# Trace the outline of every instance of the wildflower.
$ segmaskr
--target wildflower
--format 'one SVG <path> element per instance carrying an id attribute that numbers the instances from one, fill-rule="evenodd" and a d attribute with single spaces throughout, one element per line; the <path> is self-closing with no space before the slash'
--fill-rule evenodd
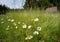
<path id="1" fill-rule="evenodd" d="M 7 16 L 7 18 L 10 18 L 12 16 Z"/>
<path id="2" fill-rule="evenodd" d="M 0 22 L 3 24 L 5 22 Z"/>
<path id="3" fill-rule="evenodd" d="M 29 25 L 28 28 L 29 29 L 33 26 Z"/>
<path id="4" fill-rule="evenodd" d="M 6 29 L 7 30 L 9 30 L 8 26 Z"/>
<path id="5" fill-rule="evenodd" d="M 2 17 L 1 20 L 4 20 Z"/>
<path id="6" fill-rule="evenodd" d="M 24 22 L 21 24 L 26 24 Z"/>
<path id="7" fill-rule="evenodd" d="M 45 40 L 41 41 L 44 42 L 44 41 Z"/>
<path id="8" fill-rule="evenodd" d="M 20 22 L 17 23 L 20 24 Z"/>
<path id="9" fill-rule="evenodd" d="M 6 29 L 7 30 L 9 30 L 9 24 Z"/>
<path id="10" fill-rule="evenodd" d="M 37 27 L 37 30 L 40 31 L 41 31 L 41 27 Z"/>
<path id="11" fill-rule="evenodd" d="M 37 18 L 34 19 L 35 23 L 36 22 L 40 20 Z"/>
<path id="12" fill-rule="evenodd" d="M 9 24 L 8 27 L 10 27 Z"/>
<path id="13" fill-rule="evenodd" d="M 12 24 L 16 26 L 17 25 L 15 22 Z"/>
<path id="14" fill-rule="evenodd" d="M 26 37 L 25 40 L 29 40 L 33 38 L 33 37 L 34 36 L 30 35 Z"/>
<path id="15" fill-rule="evenodd" d="M 21 27 L 26 28 L 28 26 L 25 24 Z"/>
<path id="16" fill-rule="evenodd" d="M 8 19 L 8 21 L 11 21 L 11 19 Z"/>
<path id="17" fill-rule="evenodd" d="M 14 19 L 12 19 L 11 22 L 14 22 Z"/>
<path id="18" fill-rule="evenodd" d="M 18 28 L 16 25 L 16 30 Z"/>
<path id="19" fill-rule="evenodd" d="M 34 31 L 33 33 L 34 35 L 38 35 L 40 33 L 38 31 Z"/>

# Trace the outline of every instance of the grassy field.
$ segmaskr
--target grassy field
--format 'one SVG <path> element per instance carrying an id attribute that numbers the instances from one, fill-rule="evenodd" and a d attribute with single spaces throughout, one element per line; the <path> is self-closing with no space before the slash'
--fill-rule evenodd
<path id="1" fill-rule="evenodd" d="M 0 15 L 0 42 L 60 42 L 60 13 L 56 12 L 58 13 L 47 13 L 43 11 L 36 10 L 32 10 L 28 11 L 29 10 L 25 11 L 13 11 L 9 12 L 5 15 Z"/>

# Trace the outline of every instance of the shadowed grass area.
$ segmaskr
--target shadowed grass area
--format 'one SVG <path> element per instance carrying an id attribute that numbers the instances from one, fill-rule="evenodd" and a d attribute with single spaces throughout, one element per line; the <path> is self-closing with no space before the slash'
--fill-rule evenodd
<path id="1" fill-rule="evenodd" d="M 60 13 L 56 12 L 58 13 L 47 13 L 43 11 L 36 10 L 32 10 L 28 11 L 24 10 L 26 11 L 12 11 L 8 13 L 5 15 L 0 15 L 0 42 L 60 42 Z M 37 27 L 40 27 L 41 28 L 39 32 L 37 29 Z M 30 38 L 31 35 L 31 39 L 24 39 L 27 37 Z M 35 33 L 34 35 L 34 31 L 38 31 Z M 31 28 L 28 27 L 29 25 L 30 27 Z M 26 27 L 26 28 L 25 29 L 25 27 Z"/>

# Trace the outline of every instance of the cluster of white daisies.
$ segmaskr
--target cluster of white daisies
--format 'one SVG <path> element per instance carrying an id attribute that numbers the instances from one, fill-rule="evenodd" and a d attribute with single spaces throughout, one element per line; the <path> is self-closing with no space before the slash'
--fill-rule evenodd
<path id="1" fill-rule="evenodd" d="M 37 30 L 32 33 L 34 34 L 32 35 L 27 35 L 27 38 L 26 36 L 25 40 L 29 40 L 33 38 L 33 35 L 40 35 L 39 34 L 40 30 L 41 32 L 41 27 L 37 27 Z"/>
<path id="2" fill-rule="evenodd" d="M 18 28 L 17 23 L 16 24 L 14 19 L 7 18 L 9 19 L 7 21 L 12 23 L 15 27 L 17 29 Z M 40 30 L 41 32 L 41 27 L 39 25 L 36 30 L 36 31 L 33 32 L 33 35 L 39 35 Z M 27 28 L 30 29 L 32 28 L 32 25 L 27 25 L 24 23 L 23 22 L 22 28 L 25 29 Z M 29 40 L 33 38 L 33 36 L 31 35 L 27 35 L 27 38 L 26 36 L 25 40 Z M 33 19 L 34 22 L 38 22 L 39 20 L 39 18 L 37 18 Z M 5 23 L 3 18 L 0 19 L 2 20 L 1 24 L 4 24 Z M 6 29 L 7 30 L 9 30 L 10 26 L 8 25 Z M 18 22 L 19 25 L 21 22 Z"/>

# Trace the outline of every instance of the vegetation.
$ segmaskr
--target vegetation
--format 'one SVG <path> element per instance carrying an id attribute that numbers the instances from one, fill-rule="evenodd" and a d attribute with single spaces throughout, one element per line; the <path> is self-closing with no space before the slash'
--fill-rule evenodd
<path id="1" fill-rule="evenodd" d="M 4 6 L 0 5 L 0 14 L 7 14 L 5 15 L 0 15 L 0 42 L 60 42 L 60 13 L 59 12 L 49 13 L 41 10 L 40 12 L 40 9 L 45 9 L 48 7 L 57 6 L 59 10 L 60 8 L 60 0 L 26 0 L 26 2 L 24 8 L 26 9 L 27 8 L 31 10 L 22 10 L 16 9 L 8 10 L 10 9 L 4 5 L 2 5 Z M 32 9 L 33 10 L 30 9 L 31 7 Z M 37 9 L 38 7 L 39 9 Z M 9 12 L 7 11 L 9 10 Z"/>
<path id="2" fill-rule="evenodd" d="M 0 5 L 0 14 L 4 14 L 10 9 L 8 7 L 4 5 Z"/>
<path id="3" fill-rule="evenodd" d="M 0 15 L 0 42 L 60 42 L 60 13 L 56 12 L 58 13 L 47 13 L 43 11 L 37 10 L 31 10 L 29 11 L 25 10 L 23 11 L 19 12 L 21 11 L 12 11 L 8 13 L 5 14 L 7 15 Z"/>
<path id="4" fill-rule="evenodd" d="M 23 7 L 28 8 L 26 7 L 31 8 L 33 9 L 39 7 L 37 8 L 43 9 L 54 6 L 55 6 L 59 7 L 57 8 L 60 9 L 59 6 L 60 8 L 60 0 L 26 0 L 25 6 Z"/>

